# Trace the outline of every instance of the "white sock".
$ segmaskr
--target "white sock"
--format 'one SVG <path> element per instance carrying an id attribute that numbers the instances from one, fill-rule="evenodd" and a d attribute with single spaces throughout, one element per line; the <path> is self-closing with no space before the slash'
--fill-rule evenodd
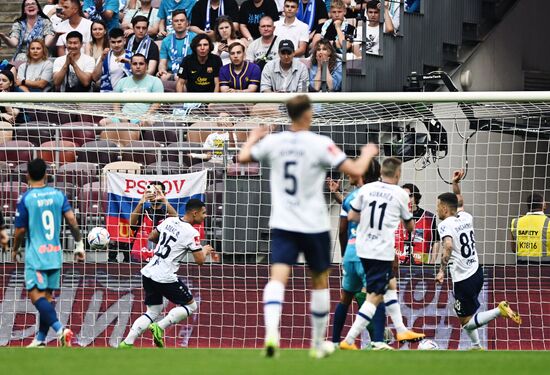
<path id="1" fill-rule="evenodd" d="M 500 316 L 500 312 L 499 307 L 491 310 L 477 313 L 469 320 L 469 322 L 462 327 L 467 330 L 474 330 L 487 324 L 491 321 L 495 319 Z"/>
<path id="2" fill-rule="evenodd" d="M 148 327 L 153 321 L 146 315 L 142 315 L 134 322 L 127 336 L 123 341 L 127 344 L 133 345 L 135 341 Z"/>
<path id="3" fill-rule="evenodd" d="M 285 287 L 283 283 L 275 280 L 271 280 L 265 286 L 263 295 L 264 309 L 264 319 L 266 340 L 275 340 L 278 344 L 279 336 L 279 324 L 282 311 L 282 304 L 284 300 L 284 295 Z"/>
<path id="4" fill-rule="evenodd" d="M 396 328 L 397 333 L 402 333 L 408 331 L 404 324 L 398 299 L 396 290 L 392 290 L 388 289 L 384 295 L 384 301 L 386 308 L 386 312 L 391 318 L 395 328 Z"/>
<path id="5" fill-rule="evenodd" d="M 369 301 L 365 301 L 359 310 L 354 322 L 347 335 L 345 339 L 346 343 L 350 345 L 354 344 L 356 338 L 367 326 L 370 322 L 376 310 L 376 306 Z"/>
<path id="6" fill-rule="evenodd" d="M 468 336 L 470 337 L 471 341 L 472 347 L 481 347 L 480 342 L 478 331 L 477 329 L 473 329 L 469 330 L 470 329 L 464 329 Z"/>
<path id="7" fill-rule="evenodd" d="M 191 315 L 192 311 L 183 306 L 177 306 L 169 311 L 169 312 L 163 319 L 158 322 L 159 328 L 165 329 L 169 326 L 173 324 L 177 323 L 185 319 L 190 315 Z"/>
<path id="8" fill-rule="evenodd" d="M 310 307 L 312 323 L 312 347 L 319 347 L 326 337 L 326 328 L 328 324 L 330 305 L 330 295 L 328 289 L 323 289 L 319 290 L 312 290 Z"/>

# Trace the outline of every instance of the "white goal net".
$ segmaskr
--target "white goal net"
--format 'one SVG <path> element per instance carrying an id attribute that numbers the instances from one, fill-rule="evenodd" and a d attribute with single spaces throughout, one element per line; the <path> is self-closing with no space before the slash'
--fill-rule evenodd
<path id="1" fill-rule="evenodd" d="M 89 250 L 85 264 L 72 261 L 72 238 L 66 226 L 62 231 L 64 255 L 61 288 L 56 295 L 56 309 L 61 322 L 74 330 L 76 346 L 116 346 L 127 333 L 132 323 L 145 309 L 139 271 L 152 252 L 146 237 L 157 219 L 142 215 L 141 225 L 130 225 L 131 213 L 152 181 L 163 183 L 168 202 L 182 215 L 186 201 L 193 197 L 205 200 L 209 217 L 199 229 L 204 242 L 212 244 L 221 254 L 220 262 L 196 266 L 190 257 L 182 263 L 179 273 L 199 304 L 197 314 L 165 331 L 168 347 L 257 348 L 263 345 L 262 290 L 269 276 L 269 168 L 259 165 L 240 166 L 234 158 L 251 128 L 264 124 L 276 133 L 289 125 L 283 104 L 290 94 L 214 95 L 170 94 L 150 96 L 35 94 L 3 94 L 1 106 L 20 110 L 16 124 L 0 123 L 0 207 L 11 238 L 17 197 L 26 191 L 26 162 L 38 156 L 49 162 L 49 183 L 64 192 L 75 210 L 84 236 L 94 227 L 106 227 L 112 236 L 109 251 Z M 550 350 L 550 245 L 547 241 L 547 221 L 540 235 L 523 235 L 511 226 L 512 220 L 543 209 L 527 205 L 537 193 L 543 197 L 550 180 L 550 96 L 521 93 L 412 93 L 350 94 L 313 94 L 315 115 L 313 131 L 329 136 L 350 156 L 355 156 L 363 143 L 380 143 L 380 160 L 391 155 L 405 160 L 401 184 L 414 184 L 418 189 L 414 206 L 421 220 L 413 234 L 399 234 L 395 245 L 402 261 L 399 270 L 399 296 L 406 325 L 424 333 L 445 349 L 467 348 L 468 344 L 453 310 L 452 284 L 436 285 L 434 278 L 439 260 L 433 252 L 438 241 L 426 219 L 435 209 L 437 195 L 451 190 L 449 183 L 453 170 L 464 167 L 467 176 L 461 184 L 466 209 L 474 216 L 477 249 L 486 280 L 479 300 L 483 311 L 506 299 L 524 318 L 520 327 L 499 319 L 480 330 L 482 344 L 489 349 Z M 33 340 L 38 317 L 24 290 L 24 265 L 12 262 L 9 249 L 0 256 L 0 345 L 23 346 Z M 295 267 L 286 292 L 282 321 L 282 347 L 309 348 L 308 277 L 304 264 Z M 327 188 L 325 196 L 331 212 L 333 265 L 330 280 L 332 308 L 338 303 L 341 280 L 338 223 L 341 208 Z M 152 114 L 131 117 L 132 106 L 160 102 L 160 108 Z M 344 176 L 329 170 L 326 177 L 341 181 L 343 195 L 352 190 Z M 152 346 L 151 336 L 146 333 L 135 345 Z M 352 320 L 356 305 L 349 313 L 344 335 Z M 400 348 L 416 348 L 415 343 Z M 55 345 L 53 334 L 48 345 Z"/>

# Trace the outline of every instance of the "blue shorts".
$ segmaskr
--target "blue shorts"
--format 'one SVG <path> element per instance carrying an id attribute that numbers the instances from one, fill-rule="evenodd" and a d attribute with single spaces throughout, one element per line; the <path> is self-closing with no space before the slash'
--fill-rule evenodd
<path id="1" fill-rule="evenodd" d="M 394 276 L 393 271 L 393 261 L 386 261 L 371 259 L 361 258 L 361 262 L 364 267 L 367 293 L 374 293 L 382 296 L 388 290 L 389 282 Z"/>
<path id="2" fill-rule="evenodd" d="M 60 289 L 60 285 L 61 269 L 43 270 L 34 270 L 34 269 L 25 267 L 25 286 L 26 290 L 31 290 L 36 287 L 39 290 L 56 290 Z"/>
<path id="3" fill-rule="evenodd" d="M 363 266 L 360 261 L 350 261 L 348 262 L 344 261 L 342 265 L 343 269 L 342 288 L 345 292 L 354 293 L 360 292 L 366 285 L 365 278 L 365 272 Z"/>
<path id="4" fill-rule="evenodd" d="M 315 233 L 314 234 L 293 232 L 277 229 L 272 229 L 271 236 L 271 263 L 281 263 L 289 265 L 295 265 L 299 255 L 302 251 L 305 257 L 306 263 L 311 270 L 315 272 L 321 272 L 325 271 L 329 268 L 331 263 L 330 248 L 330 237 L 329 232 Z"/>
<path id="5" fill-rule="evenodd" d="M 478 299 L 478 297 L 483 287 L 484 279 L 482 267 L 480 265 L 477 271 L 467 279 L 454 283 L 453 284 L 453 293 L 455 300 L 454 306 L 457 316 L 462 317 L 473 316 L 480 306 Z"/>

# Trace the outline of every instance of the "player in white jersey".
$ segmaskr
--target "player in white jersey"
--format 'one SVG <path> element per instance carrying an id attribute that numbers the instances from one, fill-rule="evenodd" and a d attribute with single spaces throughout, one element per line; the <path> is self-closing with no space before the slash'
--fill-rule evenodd
<path id="1" fill-rule="evenodd" d="M 153 258 L 141 269 L 147 311 L 134 322 L 127 337 L 119 344 L 119 348 L 131 348 L 139 335 L 149 327 L 152 333 L 154 342 L 157 347 L 164 347 L 164 330 L 169 326 L 187 318 L 197 309 L 197 305 L 187 287 L 176 275 L 182 261 L 188 252 L 191 252 L 196 263 L 201 266 L 208 256 L 217 261 L 219 256 L 210 245 L 201 246 L 199 232 L 192 226 L 202 223 L 206 216 L 205 204 L 197 199 L 190 199 L 186 205 L 186 214 L 182 217 L 169 217 L 157 226 L 150 234 L 149 239 L 157 244 Z M 160 315 L 163 309 L 163 297 L 177 305 L 162 319 L 158 323 L 154 322 Z"/>
<path id="2" fill-rule="evenodd" d="M 325 200 L 323 193 L 327 168 L 336 168 L 349 175 L 360 176 L 368 169 L 372 159 L 378 152 L 378 147 L 374 145 L 363 146 L 359 159 L 352 161 L 327 137 L 310 132 L 313 114 L 311 103 L 305 94 L 289 100 L 286 105 L 289 116 L 292 122 L 289 131 L 268 135 L 268 129 L 263 127 L 253 130 L 239 155 L 239 162 L 244 163 L 259 161 L 266 163 L 271 167 L 271 186 L 272 208 L 270 224 L 271 230 L 271 277 L 264 289 L 265 349 L 266 357 L 276 356 L 279 345 L 279 326 L 285 287 L 291 271 L 291 266 L 296 263 L 299 254 L 303 252 L 312 276 L 311 314 L 312 322 L 312 345 L 310 355 L 316 358 L 321 358 L 331 354 L 335 347 L 329 342 L 324 341 L 328 322 L 330 307 L 330 299 L 328 287 L 328 276 L 330 264 L 330 224 Z"/>
<path id="3" fill-rule="evenodd" d="M 464 211 L 457 212 L 460 200 L 455 193 L 445 193 L 438 196 L 437 207 L 438 218 L 443 221 L 438 225 L 438 229 L 442 243 L 441 267 L 435 279 L 439 284 L 444 282 L 447 265 L 449 266 L 453 288 L 453 293 L 455 300 L 454 308 L 463 328 L 471 340 L 472 349 L 480 350 L 481 346 L 477 329 L 487 324 L 498 317 L 503 316 L 511 319 L 518 324 L 521 324 L 521 318 L 518 313 L 514 312 L 506 301 L 499 302 L 499 306 L 491 310 L 475 313 L 480 306 L 478 298 L 483 286 L 483 270 L 479 263 L 475 241 L 473 218 L 470 214 Z M 454 171 L 453 181 L 457 184 L 463 177 L 463 171 Z"/>
<path id="4" fill-rule="evenodd" d="M 403 221 L 408 232 L 414 231 L 415 222 L 408 207 L 409 199 L 408 194 L 398 185 L 401 174 L 401 161 L 394 158 L 386 158 L 382 164 L 381 172 L 382 180 L 362 186 L 355 198 L 351 203 L 351 209 L 348 215 L 348 220 L 358 222 L 356 242 L 356 250 L 365 271 L 366 279 L 367 299 L 360 308 L 353 324 L 344 341 L 340 342 L 340 348 L 346 350 L 358 350 L 354 343 L 356 338 L 366 327 L 372 319 L 379 304 L 385 302 L 386 311 L 391 317 L 397 332 L 396 337 L 398 341 L 418 341 L 426 336 L 408 330 L 403 323 L 401 311 L 397 296 L 397 282 L 393 269 L 393 264 L 396 257 L 395 250 L 395 233 L 400 222 Z"/>

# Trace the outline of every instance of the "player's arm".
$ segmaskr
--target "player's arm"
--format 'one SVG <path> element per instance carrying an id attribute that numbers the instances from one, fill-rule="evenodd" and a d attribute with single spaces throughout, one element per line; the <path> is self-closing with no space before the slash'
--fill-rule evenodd
<path id="1" fill-rule="evenodd" d="M 25 238 L 26 232 L 26 228 L 24 227 L 20 227 L 15 229 L 13 244 L 12 249 L 12 262 L 16 262 L 21 259 L 18 259 L 19 254 L 19 250 Z"/>
<path id="2" fill-rule="evenodd" d="M 511 223 L 511 225 L 509 235 L 512 252 L 516 253 L 517 251 L 516 245 L 517 246 L 515 235 L 517 222 L 517 219 L 513 219 Z"/>
<path id="3" fill-rule="evenodd" d="M 432 243 L 431 244 L 431 253 L 429 261 L 430 264 L 435 264 L 437 260 L 438 255 L 439 257 L 440 245 L 439 234 L 437 229 L 435 217 L 434 217 L 432 221 L 431 238 Z"/>
<path id="4" fill-rule="evenodd" d="M 442 243 L 443 251 L 441 258 L 441 263 L 439 271 L 436 276 L 436 281 L 440 283 L 444 281 L 445 276 L 445 272 L 451 256 L 452 252 L 452 238 L 449 236 L 447 236 L 442 239 Z"/>
<path id="5" fill-rule="evenodd" d="M 331 178 L 327 178 L 327 186 L 330 192 L 336 201 L 337 203 L 342 204 L 344 199 L 343 195 L 340 191 L 340 180 L 334 180 Z"/>
<path id="6" fill-rule="evenodd" d="M 452 183 L 452 187 L 453 193 L 457 196 L 458 202 L 458 207 L 462 207 L 464 206 L 464 202 L 463 197 L 461 193 L 460 181 L 464 178 L 465 173 L 463 169 L 458 169 L 460 170 L 456 170 L 453 172 Z"/>
<path id="7" fill-rule="evenodd" d="M 368 169 L 371 164 L 373 158 L 378 155 L 379 149 L 377 145 L 373 144 L 369 144 L 362 147 L 360 157 L 354 160 L 347 159 L 339 166 L 339 170 L 344 173 L 357 177 L 362 176 Z"/>
<path id="8" fill-rule="evenodd" d="M 352 207 L 348 214 L 348 221 L 357 222 L 361 221 L 360 220 L 361 214 L 360 216 L 360 211 Z"/>
<path id="9" fill-rule="evenodd" d="M 269 128 L 264 126 L 260 126 L 252 130 L 249 135 L 247 140 L 240 150 L 238 157 L 238 163 L 248 163 L 256 161 L 252 155 L 252 150 L 253 146 L 261 140 L 265 136 L 269 133 Z"/>
<path id="10" fill-rule="evenodd" d="M 195 262 L 199 265 L 203 265 L 205 262 L 207 257 L 210 255 L 214 261 L 218 261 L 219 260 L 219 256 L 215 251 L 212 246 L 208 245 L 204 245 L 201 249 L 192 252 L 193 257 Z"/>
<path id="11" fill-rule="evenodd" d="M 347 245 L 348 239 L 348 219 L 345 215 L 340 217 L 339 230 L 339 240 L 341 249 L 341 253 L 342 257 L 344 256 Z"/>
<path id="12" fill-rule="evenodd" d="M 148 240 L 156 244 L 157 243 L 158 243 L 159 238 L 160 234 L 158 230 L 156 228 L 152 230 L 148 237 Z"/>
<path id="13" fill-rule="evenodd" d="M 76 261 L 84 261 L 85 259 L 84 243 L 83 242 L 82 237 L 77 220 L 73 210 L 71 209 L 64 212 L 64 217 L 69 227 L 71 233 L 75 241 L 75 247 L 73 251 Z"/>

